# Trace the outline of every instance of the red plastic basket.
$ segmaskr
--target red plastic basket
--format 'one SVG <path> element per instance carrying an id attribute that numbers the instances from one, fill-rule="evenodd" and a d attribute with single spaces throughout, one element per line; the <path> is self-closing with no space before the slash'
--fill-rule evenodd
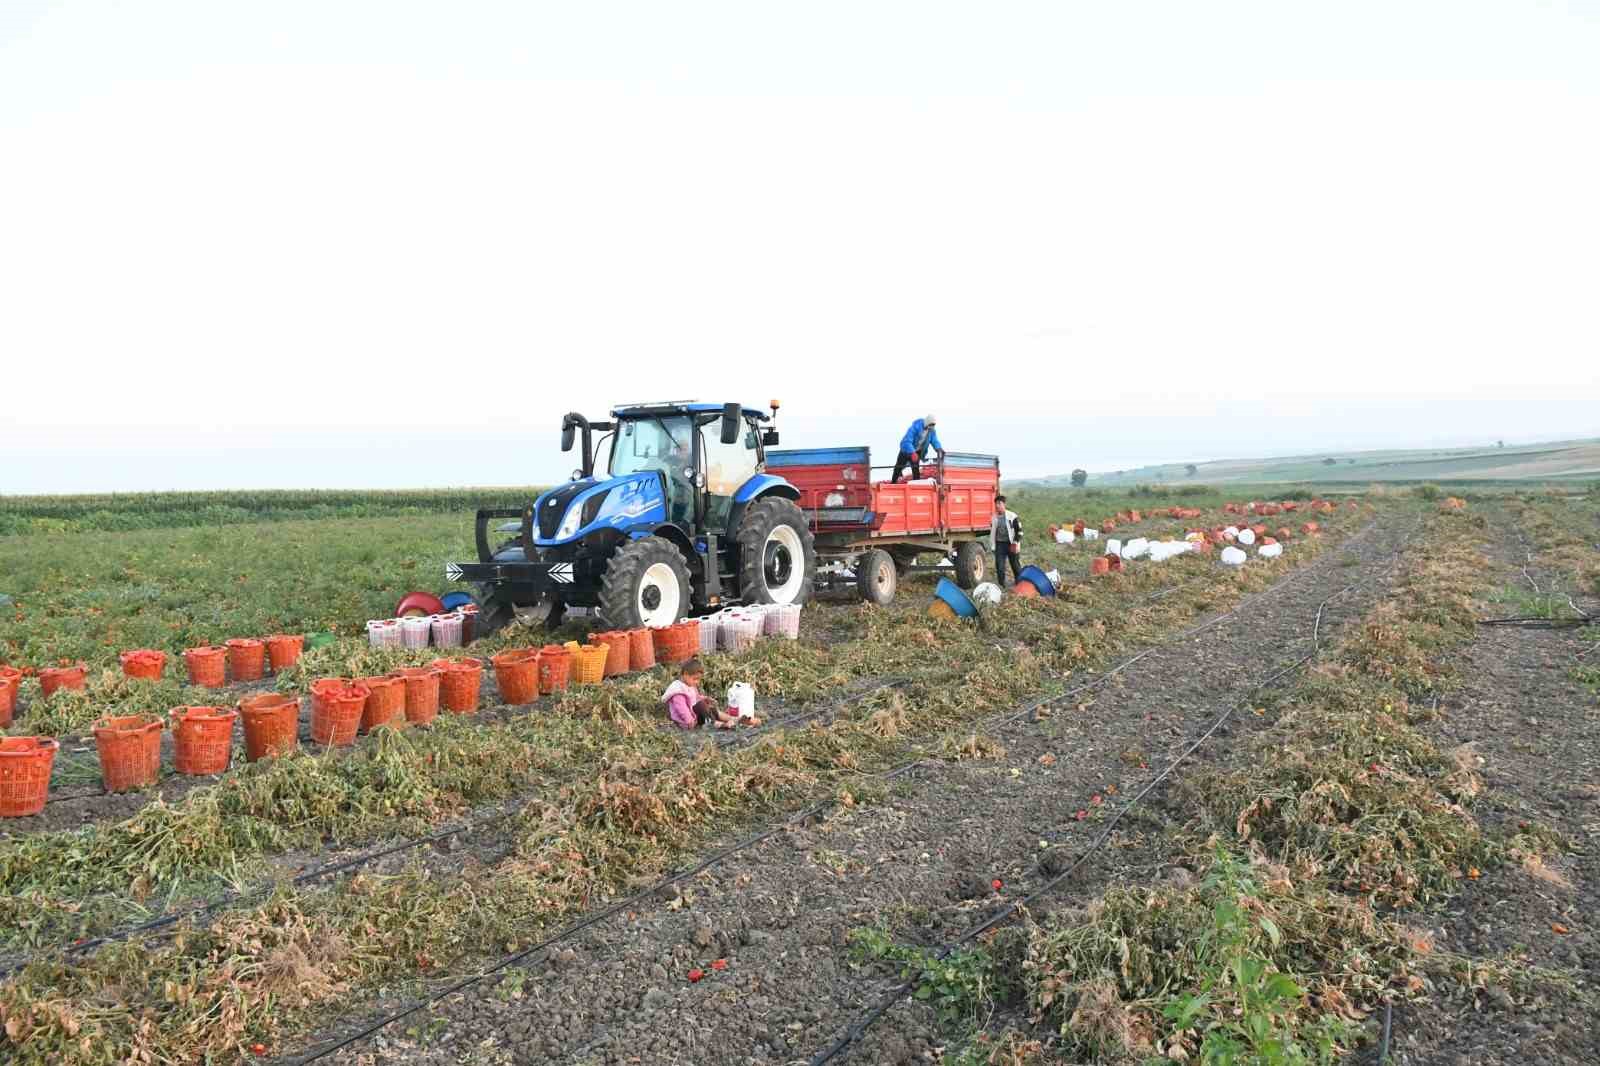
<path id="1" fill-rule="evenodd" d="M 20 671 L 7 667 L 0 667 L 0 728 L 7 727 L 12 723 L 22 676 Z"/>
<path id="2" fill-rule="evenodd" d="M 163 721 L 152 715 L 105 717 L 92 726 L 105 790 L 112 793 L 142 788 L 155 783 L 159 775 Z"/>
<path id="3" fill-rule="evenodd" d="M 695 620 L 686 620 L 666 627 L 653 630 L 656 658 L 658 662 L 669 663 L 679 663 L 693 657 L 699 651 L 699 622 Z"/>
<path id="4" fill-rule="evenodd" d="M 139 649 L 121 653 L 119 657 L 124 675 L 130 678 L 149 680 L 159 680 L 164 670 L 167 655 L 162 651 L 150 649 Z"/>
<path id="5" fill-rule="evenodd" d="M 441 670 L 440 692 L 443 709 L 459 715 L 474 713 L 477 708 L 483 670 L 482 661 L 475 658 L 435 659 L 431 665 Z"/>
<path id="6" fill-rule="evenodd" d="M 315 742 L 326 745 L 347 745 L 354 742 L 360 725 L 368 693 L 366 687 L 345 678 L 318 679 L 312 685 L 311 737 Z"/>
<path id="7" fill-rule="evenodd" d="M 512 705 L 523 705 L 533 702 L 539 694 L 539 674 L 538 651 L 534 649 L 515 649 L 496 654 L 492 658 L 497 686 L 502 702 Z"/>
<path id="8" fill-rule="evenodd" d="M 209 706 L 186 706 L 173 709 L 169 714 L 173 721 L 175 747 L 174 766 L 178 773 L 193 776 L 218 774 L 226 771 L 230 762 L 233 728 L 238 712 L 234 709 Z"/>
<path id="9" fill-rule="evenodd" d="M 60 745 L 54 738 L 34 736 L 0 737 L 0 817 L 27 817 L 39 814 L 46 804 L 54 757 Z"/>
<path id="10" fill-rule="evenodd" d="M 405 695 L 405 715 L 408 721 L 414 724 L 426 724 L 432 722 L 437 715 L 439 708 L 440 685 L 441 671 L 431 667 L 401 669 L 394 674 L 403 680 Z"/>
<path id="11" fill-rule="evenodd" d="M 300 701 L 292 696 L 276 693 L 267 693 L 242 699 L 238 704 L 244 735 L 247 760 L 252 762 L 293 751 L 298 745 Z"/>
<path id="12" fill-rule="evenodd" d="M 302 653 L 304 644 L 304 634 L 276 634 L 266 638 L 265 642 L 270 666 L 275 673 L 296 664 Z"/>
<path id="13" fill-rule="evenodd" d="M 233 682 L 239 682 L 260 680 L 264 676 L 266 649 L 264 644 L 261 640 L 250 638 L 237 638 L 225 641 Z"/>
<path id="14" fill-rule="evenodd" d="M 47 698 L 58 689 L 84 690 L 86 682 L 86 664 L 81 661 L 73 665 L 61 667 L 41 669 L 38 673 L 42 695 Z"/>
<path id="15" fill-rule="evenodd" d="M 363 711 L 360 727 L 361 733 L 369 733 L 375 728 L 394 725 L 405 721 L 405 685 L 401 678 L 386 675 L 359 678 L 359 683 L 367 687 L 369 692 Z"/>
<path id="16" fill-rule="evenodd" d="M 227 649 L 221 646 L 204 646 L 186 650 L 183 654 L 188 671 L 190 684 L 210 688 L 222 687 L 226 680 Z"/>
<path id="17" fill-rule="evenodd" d="M 631 671 L 631 638 L 626 631 L 608 631 L 595 634 L 591 639 L 591 643 L 607 645 L 609 651 L 603 674 L 606 677 L 618 676 Z"/>
<path id="18" fill-rule="evenodd" d="M 571 653 L 563 645 L 547 645 L 538 650 L 539 687 L 542 694 L 550 694 L 567 689 L 570 681 L 571 661 Z"/>
<path id="19" fill-rule="evenodd" d="M 650 629 L 641 627 L 626 631 L 630 640 L 630 666 L 633 671 L 652 669 L 656 664 L 654 644 Z"/>

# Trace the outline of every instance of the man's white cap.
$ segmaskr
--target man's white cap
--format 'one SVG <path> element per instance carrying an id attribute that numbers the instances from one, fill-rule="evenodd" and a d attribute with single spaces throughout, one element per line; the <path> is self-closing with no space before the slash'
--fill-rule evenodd
<path id="1" fill-rule="evenodd" d="M 924 421 L 929 424 L 933 424 L 936 423 L 936 416 L 932 414 L 925 415 Z"/>

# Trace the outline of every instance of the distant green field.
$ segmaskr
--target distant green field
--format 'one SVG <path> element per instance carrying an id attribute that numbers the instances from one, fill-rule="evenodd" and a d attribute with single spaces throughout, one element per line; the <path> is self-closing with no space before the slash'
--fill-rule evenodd
<path id="1" fill-rule="evenodd" d="M 1149 483 L 1182 484 L 1187 481 L 1202 483 L 1306 484 L 1394 482 L 1504 483 L 1600 481 L 1600 438 L 1509 447 L 1338 452 L 1254 459 L 1228 459 L 1166 464 L 1090 475 L 1089 485 L 1115 488 Z M 1068 484 L 1071 475 L 1064 474 L 1030 481 L 1038 485 Z"/>
<path id="2" fill-rule="evenodd" d="M 17 534 L 157 529 L 332 518 L 369 518 L 414 515 L 456 514 L 469 519 L 477 507 L 516 507 L 532 500 L 542 490 L 531 487 L 461 488 L 421 490 L 284 490 L 124 493 L 50 496 L 0 496 L 0 536 Z"/>

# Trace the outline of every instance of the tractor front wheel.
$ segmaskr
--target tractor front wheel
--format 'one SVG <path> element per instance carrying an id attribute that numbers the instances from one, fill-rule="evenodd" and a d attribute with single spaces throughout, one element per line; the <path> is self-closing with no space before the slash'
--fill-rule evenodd
<path id="1" fill-rule="evenodd" d="M 514 618 L 514 609 L 511 604 L 498 598 L 494 593 L 493 585 L 480 585 L 477 598 L 479 603 L 479 613 L 474 636 L 479 639 L 489 636 L 503 628 Z"/>
<path id="2" fill-rule="evenodd" d="M 780 497 L 769 497 L 758 500 L 746 510 L 737 533 L 739 591 L 744 602 L 754 604 L 805 604 L 813 594 L 816 564 L 813 537 L 804 515 L 797 503 Z"/>
<path id="3" fill-rule="evenodd" d="M 601 584 L 599 612 L 606 625 L 619 629 L 666 626 L 685 618 L 690 605 L 691 595 L 690 575 L 687 562 L 677 547 L 661 537 L 650 536 L 628 542 L 620 548 L 607 565 Z"/>

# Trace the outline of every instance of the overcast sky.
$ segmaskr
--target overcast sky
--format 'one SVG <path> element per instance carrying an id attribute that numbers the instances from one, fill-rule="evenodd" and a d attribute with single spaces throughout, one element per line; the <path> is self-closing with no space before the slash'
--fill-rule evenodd
<path id="1" fill-rule="evenodd" d="M 0 492 L 530 483 L 561 477 L 572 465 L 555 447 L 560 414 L 644 399 L 783 400 L 784 445 L 870 443 L 883 463 L 911 418 L 934 410 L 947 446 L 1000 453 L 1008 476 L 1229 456 L 1600 435 L 1600 2 L 1084 3 L 763 3 L 35 2 L 0 2 Z"/>

